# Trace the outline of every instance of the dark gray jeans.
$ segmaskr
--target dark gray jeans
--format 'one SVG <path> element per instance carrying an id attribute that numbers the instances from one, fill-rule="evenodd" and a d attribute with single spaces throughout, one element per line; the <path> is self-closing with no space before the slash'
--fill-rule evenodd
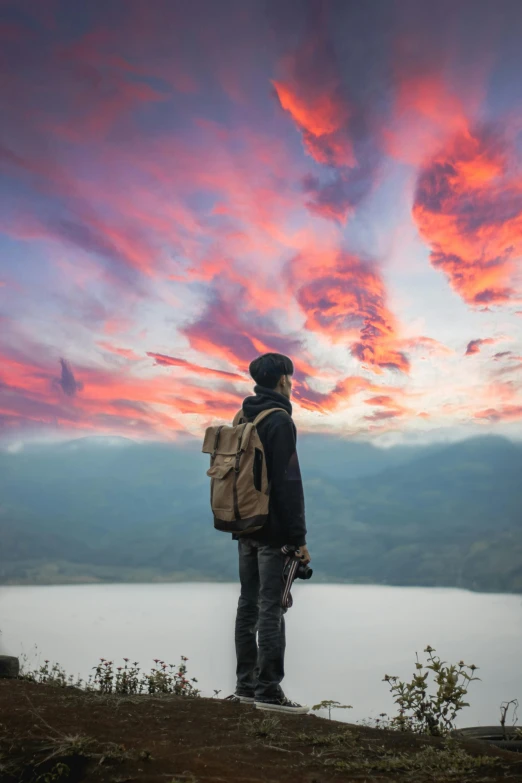
<path id="1" fill-rule="evenodd" d="M 253 539 L 245 538 L 238 541 L 241 590 L 238 606 L 235 630 L 235 639 L 237 662 L 237 693 L 246 696 L 253 696 L 258 700 L 268 700 L 284 696 L 280 684 L 284 676 L 285 632 L 284 610 L 281 606 L 282 586 L 282 573 L 284 557 L 280 549 L 264 545 Z"/>

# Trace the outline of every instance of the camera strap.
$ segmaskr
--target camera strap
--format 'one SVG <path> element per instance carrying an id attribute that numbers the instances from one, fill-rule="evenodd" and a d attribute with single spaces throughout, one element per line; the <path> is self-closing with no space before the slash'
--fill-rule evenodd
<path id="1" fill-rule="evenodd" d="M 283 586 L 281 604 L 283 609 L 289 609 L 293 604 L 293 599 L 290 591 L 298 569 L 300 562 L 299 558 L 295 550 L 285 545 L 281 550 L 286 556 L 284 562 L 282 575 Z"/>

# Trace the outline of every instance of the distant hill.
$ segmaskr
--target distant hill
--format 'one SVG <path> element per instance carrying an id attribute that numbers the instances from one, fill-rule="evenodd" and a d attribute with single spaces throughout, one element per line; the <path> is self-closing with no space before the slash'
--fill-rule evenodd
<path id="1" fill-rule="evenodd" d="M 317 580 L 389 584 L 456 586 L 479 590 L 522 592 L 522 444 L 489 435 L 453 444 L 380 449 L 368 443 L 346 441 L 321 434 L 300 437 L 300 456 L 305 484 L 310 547 Z M 237 570 L 235 547 L 228 536 L 213 531 L 209 510 L 206 455 L 201 455 L 199 442 L 188 441 L 182 445 L 135 442 L 127 439 L 94 437 L 50 445 L 35 445 L 17 453 L 0 452 L 0 581 L 34 583 L 99 580 L 235 579 Z"/>

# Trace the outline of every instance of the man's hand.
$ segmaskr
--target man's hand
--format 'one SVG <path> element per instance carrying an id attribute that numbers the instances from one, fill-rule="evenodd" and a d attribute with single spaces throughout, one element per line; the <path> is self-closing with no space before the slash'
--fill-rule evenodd
<path id="1" fill-rule="evenodd" d="M 306 565 L 310 563 L 311 562 L 311 558 L 310 554 L 306 545 L 302 546 L 298 549 L 298 556 L 303 564 Z"/>

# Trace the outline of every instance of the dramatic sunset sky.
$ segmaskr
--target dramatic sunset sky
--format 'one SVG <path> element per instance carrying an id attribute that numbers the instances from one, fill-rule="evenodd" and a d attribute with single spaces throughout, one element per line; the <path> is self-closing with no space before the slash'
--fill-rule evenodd
<path id="1" fill-rule="evenodd" d="M 232 417 L 251 388 L 246 368 L 257 353 L 275 349 L 295 359 L 295 419 L 301 431 L 326 431 L 385 443 L 454 438 L 490 432 L 522 436 L 522 3 L 518 0 L 274 0 L 0 0 L 0 439 L 14 447 L 31 439 L 100 434 L 171 440 L 198 434 L 213 420 Z"/>

